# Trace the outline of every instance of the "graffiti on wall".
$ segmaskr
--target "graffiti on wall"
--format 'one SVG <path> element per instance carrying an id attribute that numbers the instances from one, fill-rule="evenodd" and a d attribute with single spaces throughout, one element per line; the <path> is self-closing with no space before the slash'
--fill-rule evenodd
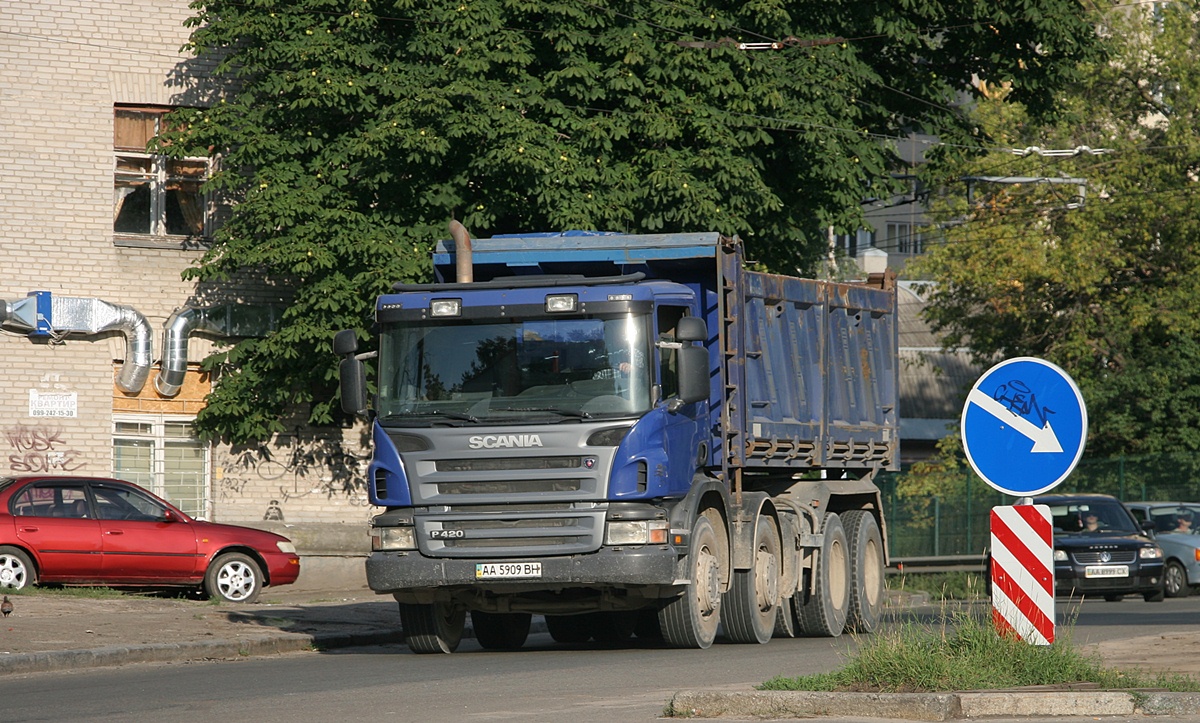
<path id="1" fill-rule="evenodd" d="M 262 481 L 272 482 L 271 499 L 264 512 L 263 520 L 284 521 L 287 503 L 295 499 L 316 497 L 327 499 L 341 498 L 353 505 L 368 505 L 365 480 L 368 457 L 366 451 L 360 456 L 347 451 L 341 439 L 315 438 L 297 434 L 279 436 L 273 444 L 248 447 L 236 447 L 219 451 L 217 463 L 223 470 L 218 489 L 221 499 L 232 500 L 245 495 L 248 489 L 263 490 Z"/>
<path id="2" fill-rule="evenodd" d="M 39 424 L 27 425 L 19 423 L 5 429 L 4 433 L 11 451 L 8 457 L 9 471 L 22 474 L 53 472 L 73 472 L 84 466 L 85 461 L 81 452 L 68 446 L 61 427 Z"/>

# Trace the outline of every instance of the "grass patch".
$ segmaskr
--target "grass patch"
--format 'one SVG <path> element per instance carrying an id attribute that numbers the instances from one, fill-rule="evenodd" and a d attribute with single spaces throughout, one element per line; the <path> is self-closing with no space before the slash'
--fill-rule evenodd
<path id="1" fill-rule="evenodd" d="M 792 678 L 776 677 L 758 687 L 763 690 L 789 690 L 859 692 L 941 692 L 997 689 L 1075 683 L 1092 683 L 1108 689 L 1156 688 L 1182 692 L 1200 692 L 1200 684 L 1187 676 L 1163 674 L 1148 676 L 1103 667 L 1098 657 L 1088 656 L 1072 646 L 1068 636 L 1059 635 L 1052 646 L 1037 646 L 997 634 L 990 622 L 990 608 L 985 612 L 959 611 L 937 623 L 904 622 L 861 639 L 861 645 L 846 667 L 836 672 Z"/>
<path id="2" fill-rule="evenodd" d="M 105 587 L 79 586 L 64 586 L 28 587 L 20 589 L 0 589 L 0 593 L 12 597 L 33 597 L 37 596 L 67 598 L 94 599 L 108 599 L 124 597 L 129 594 L 116 589 Z"/>

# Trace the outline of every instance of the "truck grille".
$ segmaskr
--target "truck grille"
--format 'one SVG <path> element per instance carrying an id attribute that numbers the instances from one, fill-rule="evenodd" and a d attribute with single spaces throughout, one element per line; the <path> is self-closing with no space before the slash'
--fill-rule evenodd
<path id="1" fill-rule="evenodd" d="M 558 469 L 577 469 L 581 467 L 582 461 L 580 457 L 503 457 L 499 458 L 465 459 L 452 459 L 438 460 L 435 465 L 438 472 L 458 472 L 481 471 L 515 470 Z"/>
<path id="2" fill-rule="evenodd" d="M 504 481 L 476 481 L 440 483 L 436 486 L 439 494 L 453 495 L 468 494 L 511 494 L 561 492 L 577 492 L 582 488 L 581 479 L 523 479 Z"/>
<path id="3" fill-rule="evenodd" d="M 419 546 L 426 554 L 437 557 L 516 557 L 530 555 L 563 555 L 589 552 L 599 548 L 603 534 L 605 513 L 604 509 L 560 510 L 540 508 L 523 508 L 491 513 L 461 509 L 453 513 L 441 512 L 417 516 L 415 520 Z"/>
<path id="4" fill-rule="evenodd" d="M 536 498 L 535 504 L 557 499 L 562 501 L 599 500 L 603 495 L 602 468 L 595 457 L 569 456 L 481 456 L 474 458 L 431 459 L 413 464 L 409 468 L 418 473 L 412 475 L 413 503 L 418 504 L 485 504 L 518 501 L 521 497 Z"/>

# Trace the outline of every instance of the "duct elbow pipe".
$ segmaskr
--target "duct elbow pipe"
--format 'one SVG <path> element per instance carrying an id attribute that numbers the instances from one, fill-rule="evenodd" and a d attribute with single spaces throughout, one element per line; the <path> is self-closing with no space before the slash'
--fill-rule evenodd
<path id="1" fill-rule="evenodd" d="M 151 326 L 142 314 L 128 306 L 121 306 L 116 308 L 120 319 L 114 327 L 123 331 L 127 338 L 127 349 L 126 358 L 115 382 L 122 390 L 132 393 L 140 392 L 148 377 L 152 359 L 152 343 L 153 331 Z"/>
<path id="2" fill-rule="evenodd" d="M 464 225 L 453 219 L 449 223 L 450 234 L 455 242 L 456 269 L 457 283 L 473 283 L 473 265 L 471 239 Z"/>
<path id="3" fill-rule="evenodd" d="M 159 375 L 155 379 L 155 388 L 161 396 L 172 397 L 178 394 L 181 388 L 187 371 L 189 336 L 193 331 L 199 330 L 217 333 L 223 332 L 221 327 L 210 320 L 205 310 L 193 307 L 185 307 L 176 310 L 166 322 L 163 337 L 163 350 Z"/>

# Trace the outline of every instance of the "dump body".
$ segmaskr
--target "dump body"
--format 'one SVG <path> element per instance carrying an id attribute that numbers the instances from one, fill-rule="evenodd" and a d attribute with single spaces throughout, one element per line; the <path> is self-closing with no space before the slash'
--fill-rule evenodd
<path id="1" fill-rule="evenodd" d="M 377 300 L 380 343 L 369 491 L 371 502 L 387 509 L 372 521 L 374 551 L 367 564 L 369 585 L 396 597 L 409 624 L 430 630 L 419 652 L 444 651 L 458 611 L 471 610 L 476 628 L 510 630 L 512 615 L 544 614 L 565 640 L 589 614 L 655 615 L 668 643 L 707 648 L 726 600 L 725 629 L 735 639 L 766 641 L 773 626 L 825 635 L 872 627 L 882 595 L 883 523 L 874 473 L 898 467 L 896 298 L 887 277 L 872 285 L 823 282 L 747 271 L 741 244 L 716 233 L 656 235 L 550 234 L 476 240 L 469 251 L 440 244 L 433 257 L 438 283 L 401 287 Z M 871 573 L 867 582 L 830 591 L 822 556 L 848 565 L 834 580 Z M 593 636 L 610 624 L 593 622 L 582 627 Z M 473 271 L 470 283 L 454 280 L 466 265 Z"/>

